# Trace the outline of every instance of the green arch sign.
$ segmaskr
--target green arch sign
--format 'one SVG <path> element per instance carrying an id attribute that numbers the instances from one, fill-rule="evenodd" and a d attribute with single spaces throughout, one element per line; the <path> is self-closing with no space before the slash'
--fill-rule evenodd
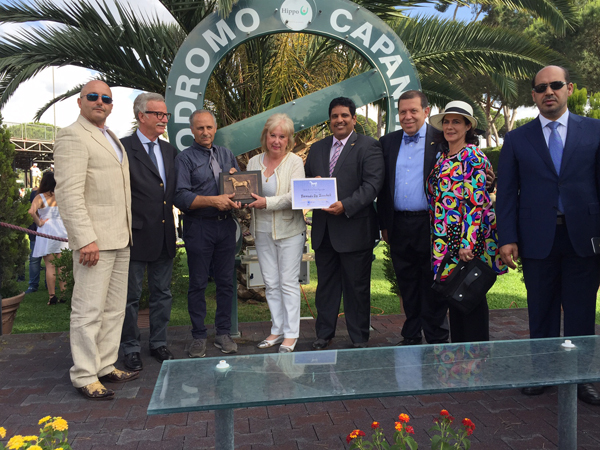
<path id="1" fill-rule="evenodd" d="M 420 88 L 420 83 L 406 47 L 389 26 L 369 11 L 347 0 L 240 0 L 227 18 L 223 19 L 216 13 L 211 14 L 193 29 L 177 53 L 167 82 L 166 101 L 168 109 L 173 115 L 168 125 L 169 137 L 180 151 L 192 145 L 193 139 L 189 125 L 189 116 L 194 110 L 203 108 L 204 96 L 209 78 L 219 61 L 229 52 L 246 41 L 265 35 L 288 32 L 311 33 L 337 40 L 351 47 L 370 63 L 374 69 L 362 74 L 218 130 L 214 143 L 226 146 L 237 156 L 260 146 L 260 134 L 268 116 L 277 112 L 287 113 L 294 122 L 296 132 L 328 120 L 328 104 L 335 97 L 342 96 L 351 97 L 359 107 L 387 97 L 387 133 L 400 128 L 395 104 L 403 91 Z"/>

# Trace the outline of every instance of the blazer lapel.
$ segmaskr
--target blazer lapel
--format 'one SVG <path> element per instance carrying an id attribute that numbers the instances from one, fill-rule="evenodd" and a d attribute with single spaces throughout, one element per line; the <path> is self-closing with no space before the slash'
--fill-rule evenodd
<path id="1" fill-rule="evenodd" d="M 431 125 L 427 124 L 426 129 L 426 136 L 424 156 L 423 175 L 423 181 L 425 186 L 430 173 L 434 166 L 437 159 L 437 152 L 438 146 L 436 143 L 435 135 L 436 131 Z"/>
<path id="2" fill-rule="evenodd" d="M 391 198 L 393 199 L 395 194 L 396 170 L 397 161 L 399 154 L 400 147 L 402 142 L 404 132 L 401 131 L 395 135 L 398 136 L 391 140 L 390 144 L 391 146 L 389 154 L 389 164 L 387 165 L 388 175 L 389 185 Z"/>
<path id="3" fill-rule="evenodd" d="M 561 174 L 563 171 L 569 158 L 572 156 L 575 150 L 578 146 L 580 139 L 584 132 L 581 128 L 582 121 L 580 116 L 570 113 L 568 123 L 568 129 L 561 162 Z"/>
<path id="4" fill-rule="evenodd" d="M 104 134 L 100 130 L 99 128 L 94 125 L 82 116 L 81 115 L 78 117 L 78 121 L 82 127 L 90 133 L 92 139 L 93 139 L 101 145 L 105 150 L 109 151 L 118 163 L 121 164 L 115 150 Z M 113 133 L 109 131 L 109 134 L 118 142 L 120 141 L 115 137 Z"/>
<path id="5" fill-rule="evenodd" d="M 534 149 L 552 172 L 557 175 L 557 173 L 553 163 L 542 129 L 539 117 L 523 126 L 527 126 L 529 128 L 525 134 L 529 142 Z"/>
<path id="6" fill-rule="evenodd" d="M 169 176 L 174 162 L 169 158 L 169 156 L 166 151 L 166 146 L 162 146 L 162 142 L 159 137 L 160 150 L 162 155 L 162 156 L 164 168 L 165 176 L 167 178 L 166 183 L 167 181 L 167 186 L 170 186 L 168 185 L 174 181 L 169 178 Z"/>
<path id="7" fill-rule="evenodd" d="M 339 169 L 343 164 L 348 155 L 352 153 L 353 148 L 357 139 L 356 131 L 353 131 L 345 145 L 342 151 L 334 168 L 332 176 L 336 176 Z"/>

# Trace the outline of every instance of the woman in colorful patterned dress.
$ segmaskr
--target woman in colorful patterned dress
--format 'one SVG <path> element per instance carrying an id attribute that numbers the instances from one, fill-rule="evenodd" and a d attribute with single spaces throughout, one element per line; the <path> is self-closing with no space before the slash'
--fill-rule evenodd
<path id="1" fill-rule="evenodd" d="M 484 153 L 477 147 L 478 139 L 474 132 L 477 122 L 473 115 L 471 106 L 465 102 L 453 101 L 447 105 L 445 111 L 430 118 L 430 124 L 443 132 L 442 150 L 434 168 L 427 181 L 427 189 L 432 227 L 432 263 L 435 276 L 440 270 L 442 281 L 450 274 L 460 260 L 467 262 L 475 258 L 480 258 L 487 263 L 499 274 L 506 272 L 506 267 L 501 261 L 497 244 L 497 234 L 495 213 L 486 186 L 486 169 L 491 166 Z M 452 342 L 489 341 L 489 310 L 485 297 L 475 309 L 468 314 L 464 314 L 449 304 L 449 313 Z M 444 258 L 449 251 L 451 255 L 450 260 L 442 265 Z"/>

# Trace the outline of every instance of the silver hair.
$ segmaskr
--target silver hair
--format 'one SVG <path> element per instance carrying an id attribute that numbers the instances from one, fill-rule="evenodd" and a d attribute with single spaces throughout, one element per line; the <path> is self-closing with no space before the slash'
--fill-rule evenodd
<path id="1" fill-rule="evenodd" d="M 216 118 L 213 112 L 209 110 L 203 109 L 198 109 L 191 114 L 189 119 L 190 125 L 191 126 L 193 126 L 193 121 L 195 116 L 199 114 L 206 113 L 210 114 L 212 117 L 216 128 L 217 124 Z"/>
<path id="2" fill-rule="evenodd" d="M 139 114 L 144 113 L 147 109 L 147 103 L 151 101 L 166 102 L 163 96 L 157 93 L 153 93 L 149 92 L 150 93 L 143 93 L 137 96 L 134 101 L 133 108 L 135 119 L 139 124 Z"/>

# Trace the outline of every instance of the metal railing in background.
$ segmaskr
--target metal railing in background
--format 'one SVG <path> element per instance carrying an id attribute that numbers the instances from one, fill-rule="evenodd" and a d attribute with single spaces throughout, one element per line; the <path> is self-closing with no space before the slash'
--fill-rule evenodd
<path id="1" fill-rule="evenodd" d="M 48 125 L 25 123 L 4 122 L 11 134 L 11 139 L 28 140 L 35 141 L 54 142 L 55 136 L 55 129 L 52 125 Z"/>

